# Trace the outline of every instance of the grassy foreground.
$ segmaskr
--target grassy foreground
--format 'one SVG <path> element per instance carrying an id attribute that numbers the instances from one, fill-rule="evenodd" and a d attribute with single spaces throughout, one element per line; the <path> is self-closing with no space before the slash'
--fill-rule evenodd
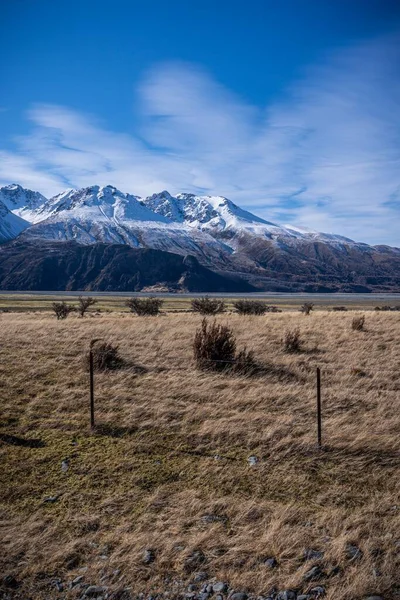
<path id="1" fill-rule="evenodd" d="M 132 594 L 185 589 L 200 570 L 240 591 L 266 594 L 272 587 L 305 591 L 316 585 L 325 586 L 327 600 L 357 600 L 376 593 L 388 600 L 399 597 L 400 549 L 400 448 L 399 313 L 367 313 L 366 331 L 351 331 L 353 313 L 317 312 L 307 317 L 295 311 L 256 317 L 221 315 L 217 321 L 228 324 L 236 334 L 239 347 L 246 345 L 266 367 L 263 376 L 250 378 L 200 372 L 193 367 L 191 344 L 201 318 L 191 313 L 141 318 L 118 312 L 57 321 L 50 313 L 0 313 L 1 479 L 1 572 L 13 576 L 20 587 L 2 592 L 16 598 L 80 598 L 79 586 L 69 590 L 67 583 L 82 574 L 86 583 L 108 586 L 110 593 L 130 588 Z M 127 364 L 122 370 L 95 375 L 98 430 L 91 432 L 88 425 L 88 376 L 82 359 L 93 337 L 117 343 Z M 322 367 L 324 449 L 316 450 L 315 397 L 315 366 Z M 282 342 L 284 331 L 299 326 L 305 347 L 300 354 L 284 354 Z M 321 570 L 317 581 L 305 582 L 304 576 L 315 565 Z M 152 562 L 143 561 L 146 548 L 155 554 Z M 64 582 L 64 592 L 58 592 L 54 583 L 58 578 Z M 264 560 L 275 557 L 277 567 L 269 569 Z M 258 458 L 254 466 L 249 465 L 249 456 Z M 68 470 L 60 468 L 66 458 Z"/>

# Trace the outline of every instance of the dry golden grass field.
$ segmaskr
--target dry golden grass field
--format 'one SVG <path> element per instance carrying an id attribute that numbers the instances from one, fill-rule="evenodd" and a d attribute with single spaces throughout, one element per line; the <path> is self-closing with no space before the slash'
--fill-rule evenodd
<path id="1" fill-rule="evenodd" d="M 365 331 L 353 331 L 350 324 L 355 313 L 315 312 L 308 316 L 291 311 L 257 317 L 221 314 L 216 321 L 230 325 L 239 345 L 252 349 L 264 368 L 259 376 L 249 377 L 198 371 L 193 363 L 192 342 L 202 317 L 183 313 L 141 318 L 118 312 L 71 316 L 60 322 L 49 312 L 0 313 L 1 572 L 0 597 L 25 599 L 84 598 L 86 584 L 104 586 L 103 598 L 144 598 L 168 591 L 170 599 L 189 589 L 202 590 L 200 580 L 226 582 L 232 590 L 267 597 L 272 588 L 306 594 L 312 587 L 323 586 L 327 600 L 356 600 L 379 594 L 384 600 L 400 598 L 400 345 L 400 313 L 366 312 Z M 120 370 L 95 374 L 97 430 L 90 431 L 88 378 L 84 358 L 91 339 L 100 338 L 116 343 L 127 364 Z M 315 367 L 322 368 L 323 449 L 316 449 Z M 286 330 L 299 326 L 304 343 L 302 353 L 286 354 L 281 341 Z M 276 567 L 265 564 L 268 557 L 276 559 Z M 79 576 L 83 578 L 71 588 L 70 583 Z M 249 456 L 257 457 L 254 465 L 249 464 Z"/>

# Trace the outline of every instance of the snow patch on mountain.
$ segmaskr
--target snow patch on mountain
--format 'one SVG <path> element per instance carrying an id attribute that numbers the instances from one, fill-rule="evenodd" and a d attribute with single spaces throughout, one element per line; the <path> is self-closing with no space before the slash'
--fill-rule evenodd
<path id="1" fill-rule="evenodd" d="M 0 200 L 8 209 L 12 213 L 31 223 L 35 222 L 38 211 L 47 200 L 47 198 L 38 192 L 27 189 L 17 184 L 11 184 L 0 188 Z"/>
<path id="2" fill-rule="evenodd" d="M 29 226 L 29 223 L 17 215 L 13 214 L 7 207 L 4 202 L 0 201 L 0 243 L 13 239 Z"/>

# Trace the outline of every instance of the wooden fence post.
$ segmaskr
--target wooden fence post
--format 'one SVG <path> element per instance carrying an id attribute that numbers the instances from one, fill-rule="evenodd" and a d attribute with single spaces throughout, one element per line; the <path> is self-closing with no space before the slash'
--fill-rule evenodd
<path id="1" fill-rule="evenodd" d="M 318 447 L 321 448 L 322 444 L 322 425 L 321 402 L 321 371 L 319 367 L 317 367 L 317 418 L 318 440 Z"/>
<path id="2" fill-rule="evenodd" d="M 93 363 L 93 357 L 92 346 L 91 344 L 89 355 L 89 361 L 90 383 L 90 419 L 91 429 L 94 429 L 95 425 L 94 404 L 94 377 L 93 370 L 94 372 Z"/>

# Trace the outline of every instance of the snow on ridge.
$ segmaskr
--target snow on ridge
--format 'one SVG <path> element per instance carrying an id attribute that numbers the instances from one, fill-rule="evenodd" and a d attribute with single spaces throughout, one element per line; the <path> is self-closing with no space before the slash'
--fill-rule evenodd
<path id="1" fill-rule="evenodd" d="M 165 190 L 145 198 L 122 192 L 112 185 L 102 186 L 95 185 L 79 189 L 68 189 L 49 199 L 37 192 L 25 189 L 16 183 L 0 188 L 0 198 L 10 211 L 32 224 L 43 222 L 67 221 L 73 218 L 77 222 L 110 222 L 112 226 L 123 225 L 154 229 L 161 228 L 195 230 L 216 237 L 226 234 L 232 236 L 241 235 L 260 236 L 273 241 L 283 238 L 294 241 L 321 241 L 332 244 L 354 244 L 355 242 L 343 236 L 313 231 L 306 228 L 272 223 L 241 208 L 223 196 L 199 195 L 188 193 L 180 193 L 174 196 Z"/>

